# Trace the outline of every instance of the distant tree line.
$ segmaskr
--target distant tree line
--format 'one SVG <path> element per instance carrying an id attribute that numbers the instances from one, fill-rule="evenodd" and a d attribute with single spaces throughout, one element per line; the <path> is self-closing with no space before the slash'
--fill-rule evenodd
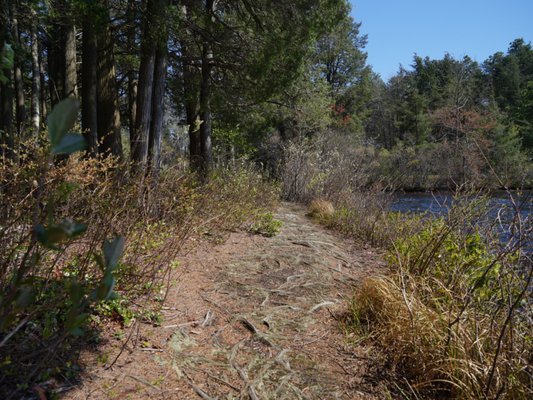
<path id="1" fill-rule="evenodd" d="M 403 149 L 407 147 L 418 153 L 426 153 L 426 157 L 419 157 L 422 163 L 440 163 L 457 184 L 487 173 L 487 160 L 507 185 L 518 186 L 525 184 L 523 173 L 527 170 L 531 171 L 531 158 L 533 154 L 533 50 L 530 43 L 518 38 L 511 43 L 507 53 L 497 52 L 480 65 L 467 56 L 462 59 L 455 59 L 447 53 L 443 59 L 433 60 L 415 55 L 411 70 L 402 69 L 386 83 L 377 80 L 370 105 L 370 116 L 365 123 L 365 136 L 380 147 L 392 151 L 399 146 Z M 448 164 L 446 159 L 454 159 L 454 165 Z"/>
<path id="2" fill-rule="evenodd" d="M 507 187 L 531 187 L 533 183 L 533 72 L 533 48 L 521 38 L 510 43 L 507 53 L 498 52 L 480 64 L 467 56 L 458 60 L 448 54 L 436 60 L 415 55 L 409 68 L 402 68 L 386 83 L 366 65 L 366 37 L 359 34 L 359 24 L 349 20 L 318 40 L 312 56 L 308 58 L 306 73 L 298 80 L 292 83 L 282 96 L 278 96 L 278 108 L 267 113 L 262 105 L 260 115 L 270 117 L 270 138 L 277 132 L 282 139 L 300 136 L 322 140 L 337 141 L 337 150 L 359 148 L 354 164 L 365 165 L 366 185 L 381 182 L 387 186 L 412 190 L 451 189 L 469 182 L 478 187 L 502 188 Z"/>

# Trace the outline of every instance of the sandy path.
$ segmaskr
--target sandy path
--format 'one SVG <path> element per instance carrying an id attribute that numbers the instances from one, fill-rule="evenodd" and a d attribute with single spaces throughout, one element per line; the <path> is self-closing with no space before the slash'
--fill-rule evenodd
<path id="1" fill-rule="evenodd" d="M 65 398 L 77 398 L 246 399 L 354 399 L 379 398 L 379 392 L 369 370 L 369 357 L 364 348 L 348 346 L 337 319 L 357 284 L 366 275 L 373 273 L 380 264 L 378 256 L 370 250 L 357 249 L 310 221 L 301 207 L 283 203 L 276 217 L 283 222 L 281 233 L 273 238 L 266 238 L 240 233 L 232 234 L 224 244 L 215 246 L 204 244 L 185 258 L 178 282 L 171 290 L 164 310 L 165 320 L 161 327 L 141 326 L 112 369 L 103 369 L 119 352 L 120 341 L 106 343 L 103 350 L 108 356 L 106 361 L 87 369 L 82 384 L 67 394 Z M 87 356 L 87 366 L 96 360 Z"/>

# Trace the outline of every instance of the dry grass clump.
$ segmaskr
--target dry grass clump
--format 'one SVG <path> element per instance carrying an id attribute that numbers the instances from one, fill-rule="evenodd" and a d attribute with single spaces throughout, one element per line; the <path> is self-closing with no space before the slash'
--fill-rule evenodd
<path id="1" fill-rule="evenodd" d="M 358 291 L 351 306 L 351 328 L 380 347 L 388 355 L 393 374 L 407 381 L 405 385 L 399 384 L 398 388 L 417 398 L 441 398 L 472 399 L 488 398 L 527 399 L 533 397 L 533 378 L 531 364 L 533 354 L 531 301 L 533 270 L 532 256 L 521 247 L 521 243 L 531 243 L 531 222 L 517 217 L 521 230 L 511 227 L 510 231 L 516 233 L 503 244 L 498 237 L 495 243 L 490 240 L 490 226 L 481 234 L 483 207 L 470 199 L 464 204 L 459 204 L 451 209 L 446 219 L 426 221 L 418 231 L 407 230 L 394 241 L 388 256 L 391 269 L 391 276 L 368 279 Z M 525 235 L 518 241 L 517 234 Z"/>
<path id="2" fill-rule="evenodd" d="M 378 277 L 366 280 L 353 300 L 350 329 L 359 335 L 376 344 L 385 352 L 389 362 L 392 379 L 398 382 L 396 389 L 409 392 L 409 397 L 469 399 L 491 398 L 528 399 L 533 394 L 530 365 L 531 349 L 531 340 L 527 335 L 531 328 L 520 317 L 516 318 L 517 325 L 506 327 L 510 331 L 500 338 L 506 314 L 501 312 L 495 315 L 482 313 L 478 310 L 470 309 L 459 317 L 457 309 L 453 311 L 432 307 L 428 301 L 420 294 L 428 291 L 428 287 L 421 291 L 417 287 L 428 283 L 405 275 L 403 280 L 411 279 L 408 288 L 400 286 L 401 278 Z"/>
<path id="3" fill-rule="evenodd" d="M 334 216 L 335 209 L 332 203 L 329 201 L 321 199 L 315 199 L 311 201 L 311 202 L 308 208 L 309 210 L 308 215 L 313 218 L 317 219 L 319 221 L 326 221 L 332 218 L 333 214 Z"/>
<path id="4" fill-rule="evenodd" d="M 368 278 L 358 291 L 353 301 L 353 328 L 375 340 L 388 351 L 393 369 L 393 373 L 409 378 L 411 385 L 421 389 L 439 377 L 438 373 L 441 361 L 439 351 L 446 338 L 445 332 L 446 322 L 441 315 L 427 306 L 415 297 L 406 297 L 404 290 L 398 286 L 394 279 L 383 277 Z"/>

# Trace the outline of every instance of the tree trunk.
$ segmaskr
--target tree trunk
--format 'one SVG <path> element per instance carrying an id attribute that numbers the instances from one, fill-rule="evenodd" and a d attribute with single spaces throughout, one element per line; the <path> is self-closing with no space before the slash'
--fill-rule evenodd
<path id="1" fill-rule="evenodd" d="M 200 132 L 199 105 L 197 90 L 198 85 L 196 82 L 198 73 L 195 67 L 187 61 L 184 61 L 183 66 L 184 96 L 186 116 L 189 136 L 189 152 L 190 166 L 192 170 L 197 171 L 201 169 L 202 162 L 201 161 L 202 158 Z M 184 59 L 188 58 L 185 47 L 182 45 L 182 51 L 184 55 Z"/>
<path id="2" fill-rule="evenodd" d="M 84 16 L 82 39 L 82 107 L 81 111 L 82 115 L 82 132 L 88 144 L 88 149 L 90 154 L 96 154 L 98 146 L 97 144 L 98 138 L 98 117 L 97 78 L 97 53 L 96 32 L 94 24 L 90 16 Z"/>
<path id="3" fill-rule="evenodd" d="M 76 55 L 76 31 L 75 27 L 72 23 L 68 23 L 65 29 L 66 34 L 65 37 L 65 86 L 64 84 L 65 92 L 65 97 L 77 97 L 77 71 L 76 64 L 77 60 Z"/>
<path id="4" fill-rule="evenodd" d="M 113 40 L 108 20 L 105 23 L 97 27 L 99 34 L 97 41 L 98 54 L 97 73 L 97 83 L 98 105 L 97 109 L 98 117 L 98 125 L 97 129 L 99 145 L 99 151 L 104 154 L 110 154 L 115 156 L 122 157 L 121 131 L 118 98 L 118 94 L 116 86 L 116 77 L 113 50 Z"/>
<path id="5" fill-rule="evenodd" d="M 155 19 L 154 0 L 148 0 L 146 14 L 141 42 L 141 56 L 136 104 L 136 112 L 135 127 L 131 142 L 131 159 L 143 168 L 146 164 L 148 152 L 148 143 L 150 130 L 152 106 L 153 85 L 155 61 L 155 49 L 153 41 L 154 27 Z"/>
<path id="6" fill-rule="evenodd" d="M 167 52 L 166 39 L 165 44 L 157 50 L 156 55 L 154 73 L 154 83 L 152 101 L 152 117 L 150 129 L 149 144 L 149 152 L 150 168 L 152 172 L 157 171 L 160 167 L 160 159 L 162 135 L 164 116 L 164 98 L 167 67 Z"/>
<path id="7" fill-rule="evenodd" d="M 141 62 L 139 74 L 139 83 L 137 101 L 135 130 L 132 142 L 132 160 L 144 167 L 150 157 L 151 168 L 158 166 L 163 116 L 163 102 L 166 78 L 167 43 L 166 14 L 167 0 L 148 0 L 145 22 L 141 47 Z"/>
<path id="8" fill-rule="evenodd" d="M 14 143 L 12 118 L 13 116 L 13 88 L 12 90 L 13 73 L 11 69 L 7 68 L 2 71 L 5 79 L 4 81 L 0 81 L 0 156 L 5 157 L 12 158 L 14 154 L 13 149 Z M 0 52 L 4 49 L 4 44 L 10 44 L 11 40 L 10 39 L 9 24 L 5 13 L 0 13 Z M 0 0 L 0 9 L 5 10 L 7 5 L 5 0 Z"/>
<path id="9" fill-rule="evenodd" d="M 131 70 L 128 74 L 128 117 L 129 127 L 130 145 L 130 149 L 133 149 L 132 143 L 133 143 L 135 136 L 135 128 L 137 109 L 137 104 L 138 86 L 138 82 L 135 71 Z"/>
<path id="10" fill-rule="evenodd" d="M 51 108 L 65 97 L 64 83 L 65 83 L 65 33 L 61 17 L 56 15 L 51 17 L 49 23 L 50 27 L 47 39 L 48 43 L 48 79 Z M 57 14 L 64 14 L 64 8 L 63 0 L 56 0 L 51 2 L 51 6 Z"/>
<path id="11" fill-rule="evenodd" d="M 12 72 L 9 70 L 4 70 L 4 75 L 7 80 L 5 83 L 0 83 L 0 154 L 11 159 L 13 156 L 14 141 L 13 122 L 12 118 L 13 116 L 13 91 L 11 83 L 12 83 Z"/>
<path id="12" fill-rule="evenodd" d="M 26 118 L 25 101 L 22 72 L 21 66 L 22 62 L 22 51 L 19 33 L 18 14 L 17 6 L 18 7 L 17 1 L 13 0 L 11 3 L 11 25 L 12 31 L 11 33 L 15 51 L 14 64 L 14 83 L 16 98 L 16 124 L 15 122 L 17 136 L 22 135 L 23 125 Z"/>
<path id="13" fill-rule="evenodd" d="M 196 97 L 196 89 L 188 93 L 186 88 L 185 95 L 186 113 L 189 137 L 189 151 L 190 167 L 195 171 L 200 171 L 202 164 L 201 140 L 200 137 L 200 125 L 198 101 Z M 189 73 L 184 73 L 184 78 L 185 82 L 190 82 L 187 80 L 192 79 L 193 72 L 189 71 Z M 192 67 L 190 66 L 185 69 L 192 69 Z"/>
<path id="14" fill-rule="evenodd" d="M 193 52 L 194 47 L 185 40 L 180 43 L 183 59 L 182 63 L 183 77 L 184 99 L 189 138 L 189 162 L 191 170 L 199 172 L 201 170 L 202 162 L 199 109 L 199 97 L 200 75 L 198 69 L 194 64 L 195 55 Z M 184 2 L 182 9 L 187 19 L 190 20 L 191 13 L 190 9 L 194 3 L 190 0 Z M 192 36 L 192 32 L 186 28 L 186 37 Z"/>
<path id="15" fill-rule="evenodd" d="M 46 76 L 43 58 L 42 44 L 40 43 L 39 50 L 39 63 L 40 85 L 40 115 L 43 120 L 47 114 L 47 102 L 50 98 L 49 90 L 49 85 L 46 84 Z"/>
<path id="16" fill-rule="evenodd" d="M 131 149 L 131 144 L 134 138 L 136 115 L 136 104 L 138 85 L 138 81 L 136 71 L 132 64 L 127 74 L 128 86 L 128 118 L 130 141 L 130 147 Z M 136 19 L 135 0 L 129 0 L 128 5 L 127 18 L 131 26 L 129 28 L 127 36 L 128 47 L 128 51 L 134 54 L 137 52 L 136 39 Z"/>
<path id="17" fill-rule="evenodd" d="M 188 107 L 187 117 L 187 121 L 189 129 L 189 152 L 190 164 L 191 168 L 195 171 L 200 171 L 202 167 L 202 160 L 201 145 L 200 130 L 199 128 L 200 124 L 197 103 L 189 103 L 187 107 Z"/>
<path id="18" fill-rule="evenodd" d="M 37 24 L 38 24 L 37 15 L 34 9 L 32 9 L 31 14 L 32 18 L 31 27 L 31 48 L 32 70 L 31 106 L 32 117 L 31 118 L 31 123 L 34 136 L 38 137 L 40 129 L 41 111 L 40 107 L 41 85 L 41 81 L 39 57 L 39 46 Z"/>
<path id="19" fill-rule="evenodd" d="M 212 132 L 211 109 L 210 105 L 211 91 L 211 66 L 213 55 L 210 47 L 208 43 L 204 41 L 202 59 L 202 78 L 200 94 L 200 117 L 201 121 L 200 130 L 202 170 L 205 174 L 209 172 L 212 166 L 212 145 L 211 140 Z"/>
<path id="20" fill-rule="evenodd" d="M 148 143 L 151 121 L 152 103 L 153 85 L 155 58 L 155 51 L 152 44 L 148 39 L 147 32 L 143 38 L 141 61 L 139 76 L 139 82 L 136 105 L 136 117 L 134 134 L 131 143 L 131 151 L 132 161 L 140 164 L 143 166 L 146 164 L 148 152 Z"/>

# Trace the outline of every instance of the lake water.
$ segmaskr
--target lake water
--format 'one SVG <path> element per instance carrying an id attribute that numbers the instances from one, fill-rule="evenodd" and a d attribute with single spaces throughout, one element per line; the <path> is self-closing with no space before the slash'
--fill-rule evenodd
<path id="1" fill-rule="evenodd" d="M 406 193 L 404 194 L 395 194 L 392 202 L 390 206 L 390 211 L 401 212 L 419 213 L 428 212 L 436 216 L 445 216 L 454 201 L 452 193 Z M 489 209 L 488 216 L 488 221 L 495 221 L 499 216 L 501 223 L 498 228 L 500 237 L 502 241 L 506 241 L 510 236 L 508 228 L 515 215 L 514 208 L 508 194 L 502 191 L 492 193 L 489 198 L 488 205 Z M 514 192 L 512 194 L 520 211 L 520 215 L 525 227 L 531 228 L 533 220 L 533 191 L 528 191 L 520 193 Z M 533 247 L 531 236 L 528 237 L 526 246 L 529 250 Z"/>
<path id="2" fill-rule="evenodd" d="M 390 207 L 391 211 L 402 212 L 411 212 L 416 213 L 429 212 L 436 215 L 446 215 L 448 209 L 452 204 L 454 200 L 452 194 L 446 193 L 407 193 L 405 194 L 396 194 Z M 495 192 L 490 195 L 489 202 L 490 213 L 497 216 L 499 210 L 503 208 L 512 209 L 513 205 L 506 192 Z M 523 217 L 527 217 L 533 215 L 533 191 L 520 193 L 512 193 Z"/>

